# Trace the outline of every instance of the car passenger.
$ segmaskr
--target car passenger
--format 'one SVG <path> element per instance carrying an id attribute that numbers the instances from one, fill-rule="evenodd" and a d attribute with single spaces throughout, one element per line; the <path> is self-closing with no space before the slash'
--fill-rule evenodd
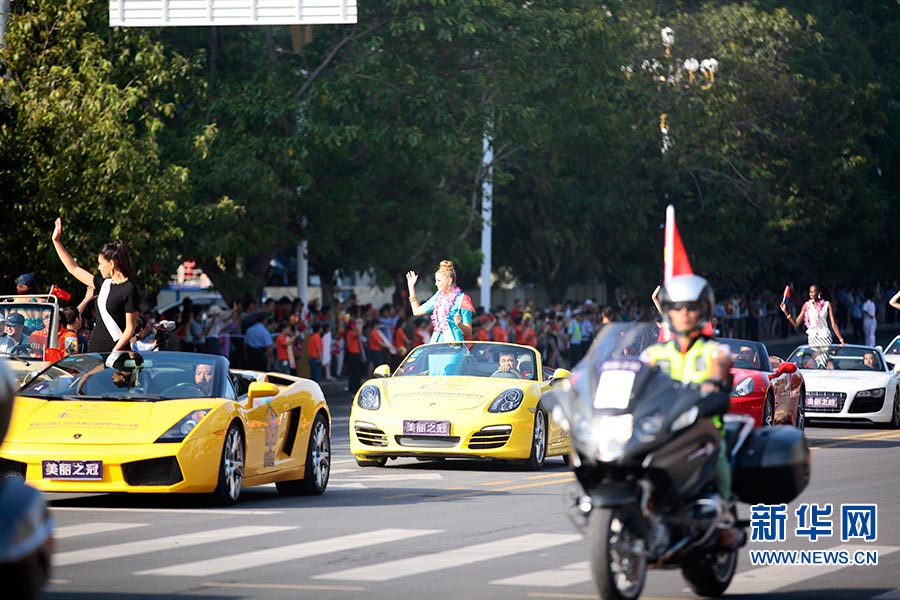
<path id="1" fill-rule="evenodd" d="M 516 362 L 515 353 L 510 350 L 501 350 L 498 359 L 498 369 L 490 376 L 495 377 L 500 377 L 522 379 L 523 377 L 521 373 L 516 367 Z"/>
<path id="2" fill-rule="evenodd" d="M 208 396 L 212 394 L 212 383 L 214 370 L 214 366 L 211 364 L 199 363 L 195 368 L 194 380 L 197 385 L 205 391 Z"/>
<path id="3" fill-rule="evenodd" d="M 863 365 L 865 369 L 872 370 L 877 370 L 876 358 L 874 352 L 866 352 L 863 356 Z"/>

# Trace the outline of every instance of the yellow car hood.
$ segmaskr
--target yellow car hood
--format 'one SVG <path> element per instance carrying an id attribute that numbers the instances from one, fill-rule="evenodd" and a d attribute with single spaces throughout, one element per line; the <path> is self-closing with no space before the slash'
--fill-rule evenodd
<path id="1" fill-rule="evenodd" d="M 452 410 L 470 410 L 488 406 L 503 391 L 513 388 L 522 388 L 537 383 L 532 381 L 501 378 L 469 377 L 424 377 L 408 376 L 392 378 L 385 383 L 385 401 L 391 406 L 397 408 L 419 408 L 436 402 L 441 408 Z"/>
<path id="2" fill-rule="evenodd" d="M 30 398 L 18 397 L 15 403 L 9 430 L 5 440 L 18 443 L 79 444 L 141 444 L 152 443 L 170 428 L 191 412 L 202 409 L 211 409 L 222 401 L 213 399 L 146 402 L 87 401 L 47 401 Z"/>

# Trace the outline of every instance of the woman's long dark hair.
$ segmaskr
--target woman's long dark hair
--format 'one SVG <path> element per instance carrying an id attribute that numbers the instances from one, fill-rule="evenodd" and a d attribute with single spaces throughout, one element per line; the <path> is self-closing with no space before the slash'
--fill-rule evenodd
<path id="1" fill-rule="evenodd" d="M 122 239 L 117 239 L 104 245 L 99 252 L 106 260 L 113 262 L 120 272 L 127 278 L 132 279 L 134 275 L 129 257 L 127 244 Z"/>

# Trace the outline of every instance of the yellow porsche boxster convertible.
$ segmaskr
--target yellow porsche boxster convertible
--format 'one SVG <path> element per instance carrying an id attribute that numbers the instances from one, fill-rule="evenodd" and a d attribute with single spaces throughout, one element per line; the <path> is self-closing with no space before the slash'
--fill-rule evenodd
<path id="1" fill-rule="evenodd" d="M 542 366 L 540 354 L 532 347 L 492 342 L 443 342 L 423 345 L 413 349 L 392 375 L 387 364 L 376 368 L 373 379 L 366 382 L 356 394 L 350 414 L 350 449 L 360 466 L 383 466 L 389 458 L 405 457 L 428 458 L 483 458 L 518 461 L 534 471 L 542 467 L 547 456 L 569 455 L 569 435 L 551 421 L 540 399 L 550 388 L 551 382 L 571 375 L 564 369 L 551 370 Z"/>
<path id="2" fill-rule="evenodd" d="M 55 492 L 170 492 L 211 493 L 215 502 L 226 505 L 236 502 L 243 487 L 275 482 L 279 493 L 319 495 L 326 489 L 330 472 L 330 440 L 331 416 L 321 388 L 313 381 L 281 374 L 229 370 L 228 360 L 220 356 L 163 351 L 142 353 L 129 352 L 71 355 L 53 364 L 21 387 L 16 398 L 8 434 L 0 450 L 0 470 L 19 475 L 38 489 Z"/>

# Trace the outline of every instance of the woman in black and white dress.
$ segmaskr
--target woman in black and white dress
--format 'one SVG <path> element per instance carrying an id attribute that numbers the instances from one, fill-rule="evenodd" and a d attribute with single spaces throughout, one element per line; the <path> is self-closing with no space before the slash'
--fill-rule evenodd
<path id="1" fill-rule="evenodd" d="M 58 217 L 55 223 L 52 239 L 56 251 L 67 271 L 88 287 L 92 287 L 97 295 L 97 320 L 89 342 L 88 352 L 110 352 L 130 349 L 130 342 L 136 331 L 139 307 L 139 291 L 134 281 L 126 244 L 121 240 L 115 240 L 104 245 L 98 254 L 99 275 L 94 275 L 77 264 L 61 243 L 62 223 Z"/>

